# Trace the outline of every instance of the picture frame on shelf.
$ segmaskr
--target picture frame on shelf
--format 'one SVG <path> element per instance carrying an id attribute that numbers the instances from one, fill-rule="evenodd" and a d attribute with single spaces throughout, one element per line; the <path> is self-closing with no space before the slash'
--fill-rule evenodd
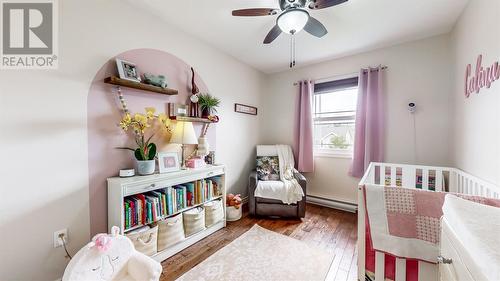
<path id="1" fill-rule="evenodd" d="M 205 160 L 206 164 L 210 165 L 214 165 L 215 163 L 215 151 L 209 151 L 209 153 L 206 157 L 205 155 Z"/>
<path id="2" fill-rule="evenodd" d="M 180 161 L 179 160 L 179 156 L 177 152 L 161 152 L 159 153 L 158 154 L 158 161 L 159 173 L 166 173 L 178 171 L 181 169 Z"/>
<path id="3" fill-rule="evenodd" d="M 116 63 L 119 76 L 122 79 L 137 82 L 141 82 L 140 76 L 136 64 L 131 62 L 116 58 Z"/>
<path id="4" fill-rule="evenodd" d="M 236 103 L 234 108 L 235 112 L 252 115 L 257 115 L 258 110 L 257 107 L 247 105 Z"/>
<path id="5" fill-rule="evenodd" d="M 169 103 L 168 106 L 168 111 L 169 117 L 174 117 L 181 116 L 183 117 L 188 116 L 189 110 L 188 105 L 176 103 Z"/>

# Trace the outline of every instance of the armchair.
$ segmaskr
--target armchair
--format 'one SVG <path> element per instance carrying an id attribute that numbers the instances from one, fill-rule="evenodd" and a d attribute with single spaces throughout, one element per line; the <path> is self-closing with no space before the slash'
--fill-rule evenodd
<path id="1" fill-rule="evenodd" d="M 290 217 L 294 217 L 301 218 L 305 217 L 306 203 L 306 196 L 300 201 L 295 204 L 285 204 L 279 200 L 256 197 L 254 195 L 255 190 L 257 186 L 258 181 L 256 171 L 251 171 L 249 178 L 248 190 L 249 194 L 249 215 L 269 216 Z M 305 195 L 307 194 L 306 192 L 307 180 L 303 175 L 299 173 L 295 173 L 294 175 L 297 180 L 300 184 L 302 188 Z"/>
<path id="2" fill-rule="evenodd" d="M 304 194 L 301 201 L 293 204 L 286 204 L 279 200 L 255 196 L 255 191 L 259 181 L 256 170 L 250 172 L 248 185 L 249 201 L 249 215 L 267 216 L 290 217 L 302 218 L 305 217 L 306 201 L 306 194 L 307 180 L 301 173 L 295 172 L 294 177 L 300 185 Z M 274 155 L 275 150 L 274 146 L 265 145 L 257 147 L 257 156 L 265 156 Z M 280 181 L 266 181 L 266 183 L 275 184 L 279 188 Z"/>

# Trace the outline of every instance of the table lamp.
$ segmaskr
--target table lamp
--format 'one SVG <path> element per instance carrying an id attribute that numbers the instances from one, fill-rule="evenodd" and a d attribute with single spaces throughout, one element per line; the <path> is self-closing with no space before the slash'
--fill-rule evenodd
<path id="1" fill-rule="evenodd" d="M 190 122 L 177 121 L 170 142 L 172 143 L 181 144 L 182 150 L 182 169 L 186 169 L 185 163 L 184 154 L 185 145 L 190 144 L 198 144 L 198 142 L 194 128 L 192 123 Z"/>

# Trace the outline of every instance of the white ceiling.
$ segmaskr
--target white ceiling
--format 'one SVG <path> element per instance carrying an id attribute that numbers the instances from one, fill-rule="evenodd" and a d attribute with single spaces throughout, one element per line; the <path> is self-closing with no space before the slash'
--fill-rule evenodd
<path id="1" fill-rule="evenodd" d="M 312 36 L 303 31 L 296 35 L 297 49 L 297 66 L 302 66 L 320 61 L 344 56 L 432 36 L 449 32 L 469 0 L 350 0 L 345 4 L 321 10 L 310 11 L 310 15 L 321 21 L 330 32 L 321 39 Z M 129 1 L 142 9 L 155 14 L 184 31 L 195 36 L 243 62 L 267 73 L 287 70 L 289 60 L 289 36 L 283 33 L 271 45 L 263 45 L 262 41 L 268 32 L 274 25 L 277 16 L 247 17 L 233 17 L 230 12 L 235 9 L 261 7 L 278 8 L 278 0 L 188 0 L 176 1 L 154 0 L 144 0 L 140 1 Z"/>

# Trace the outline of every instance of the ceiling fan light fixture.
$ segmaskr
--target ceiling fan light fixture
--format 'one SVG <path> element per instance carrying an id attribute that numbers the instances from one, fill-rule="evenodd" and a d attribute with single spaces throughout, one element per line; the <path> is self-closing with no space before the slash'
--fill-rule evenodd
<path id="1" fill-rule="evenodd" d="M 307 23 L 309 19 L 309 13 L 302 9 L 291 9 L 284 12 L 279 16 L 277 20 L 277 24 L 284 33 L 293 34 L 297 33 L 303 29 Z"/>

